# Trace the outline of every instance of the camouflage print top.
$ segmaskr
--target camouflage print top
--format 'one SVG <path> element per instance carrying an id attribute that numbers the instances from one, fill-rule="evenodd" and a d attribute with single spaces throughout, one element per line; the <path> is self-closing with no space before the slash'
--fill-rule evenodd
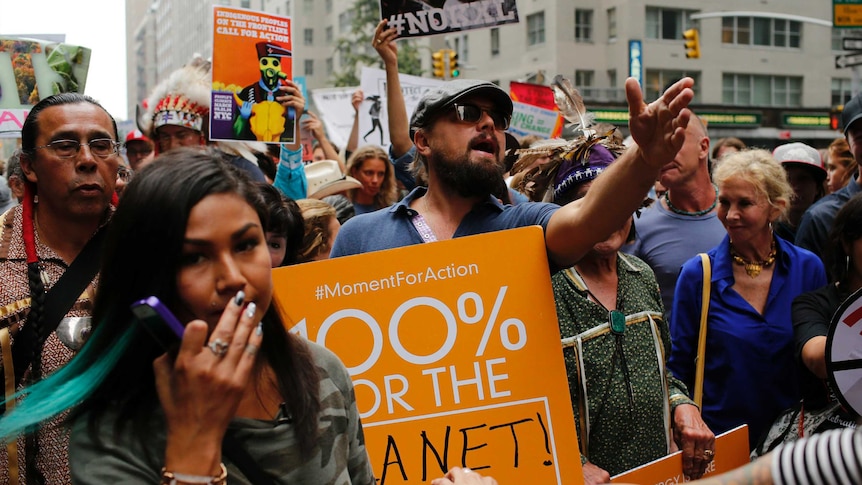
<path id="1" fill-rule="evenodd" d="M 670 351 L 670 339 L 667 325 L 662 318 L 663 309 L 658 285 L 653 272 L 642 260 L 628 254 L 618 253 L 617 262 L 618 285 L 616 309 L 627 317 L 623 335 L 614 335 L 609 328 L 609 310 L 588 298 L 588 288 L 574 267 L 555 274 L 552 280 L 570 390 L 582 457 L 609 472 L 612 476 L 666 455 L 670 444 L 670 419 L 673 407 L 683 402 L 690 403 L 685 386 L 666 371 L 666 357 Z"/>
<path id="2" fill-rule="evenodd" d="M 352 383 L 345 367 L 332 352 L 316 344 L 308 342 L 320 376 L 320 397 L 322 408 L 318 418 L 319 427 L 317 445 L 308 461 L 301 459 L 293 425 L 280 414 L 272 420 L 237 418 L 232 421 L 230 428 L 239 442 L 265 473 L 274 478 L 276 483 L 318 485 L 375 485 L 373 471 L 366 450 Z M 136 436 L 130 432 L 117 437 L 114 432 L 115 416 L 106 416 L 98 422 L 98 436 L 91 434 L 86 418 L 78 420 L 72 430 L 70 450 L 70 460 L 75 483 L 81 485 L 100 485 L 110 483 L 137 484 L 159 484 L 166 443 L 166 430 L 163 413 L 154 410 L 152 432 L 146 436 Z M 252 484 L 235 465 L 223 456 L 228 472 L 228 484 Z"/>
<path id="3" fill-rule="evenodd" d="M 18 205 L 8 211 L 0 224 L 0 299 L 0 328 L 10 328 L 12 346 L 15 346 L 15 335 L 22 324 L 26 326 L 26 319 L 30 309 L 30 291 L 22 226 L 22 206 Z M 49 484 L 71 484 L 67 454 L 68 432 L 58 425 L 58 419 L 40 428 L 38 432 L 39 451 L 36 465 Z M 67 363 L 75 354 L 74 350 L 62 342 L 57 331 L 51 333 L 44 344 L 41 357 L 42 375 L 46 376 Z M 56 252 L 41 242 L 37 231 L 35 235 L 36 250 L 39 260 L 49 280 L 45 290 L 50 289 L 69 267 Z M 69 311 L 59 326 L 64 328 L 89 319 L 92 309 L 92 300 L 97 276 Z M 0 446 L 0 483 L 10 483 L 8 466 L 7 449 Z M 26 483 L 24 468 L 25 459 L 24 438 L 19 438 L 18 443 L 20 484 Z M 28 370 L 23 381 L 27 381 Z"/>

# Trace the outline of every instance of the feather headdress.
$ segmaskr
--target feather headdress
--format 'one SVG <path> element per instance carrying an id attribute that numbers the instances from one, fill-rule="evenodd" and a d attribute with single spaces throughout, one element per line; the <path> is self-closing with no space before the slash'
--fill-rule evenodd
<path id="1" fill-rule="evenodd" d="M 181 68 L 171 73 L 169 77 L 156 86 L 148 98 L 146 104 L 146 110 L 138 116 L 138 125 L 140 130 L 155 141 L 155 129 L 165 125 L 178 125 L 200 131 L 207 135 L 208 120 L 211 102 L 211 62 L 196 54 L 190 62 Z M 219 141 L 214 144 L 222 151 L 231 155 L 240 156 L 257 165 L 256 153 L 267 153 L 267 147 L 265 143 L 253 141 Z"/>
<path id="2" fill-rule="evenodd" d="M 211 86 L 210 74 L 211 62 L 196 55 L 189 63 L 172 73 L 154 88 L 147 100 L 145 110 L 139 118 L 138 123 L 140 130 L 150 138 L 155 140 L 154 133 L 155 129 L 164 125 L 178 125 L 197 130 L 202 132 L 206 125 L 205 121 L 209 114 Z"/>
<path id="3" fill-rule="evenodd" d="M 562 116 L 568 121 L 568 125 L 574 127 L 575 131 L 579 131 L 585 135 L 593 133 L 590 129 L 593 123 L 594 115 L 587 112 L 583 99 L 579 91 L 572 84 L 570 80 L 561 75 L 557 75 L 552 82 L 551 86 L 553 90 L 555 102 Z"/>
<path id="4" fill-rule="evenodd" d="M 594 115 L 586 110 L 582 96 L 569 80 L 558 74 L 552 84 L 555 95 L 555 101 L 562 115 L 575 130 L 577 135 L 573 140 L 559 139 L 542 140 L 525 149 L 518 150 L 519 158 L 513 167 L 511 174 L 523 173 L 517 188 L 531 200 L 553 202 L 555 197 L 555 186 L 565 182 L 557 180 L 561 166 L 581 165 L 585 167 L 597 144 L 615 158 L 625 150 L 621 136 L 615 126 L 608 124 L 593 124 Z"/>

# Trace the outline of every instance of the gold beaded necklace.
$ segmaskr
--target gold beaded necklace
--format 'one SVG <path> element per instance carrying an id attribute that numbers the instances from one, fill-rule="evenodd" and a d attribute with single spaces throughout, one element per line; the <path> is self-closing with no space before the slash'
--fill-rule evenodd
<path id="1" fill-rule="evenodd" d="M 775 240 L 773 238 L 770 252 L 766 259 L 762 261 L 748 261 L 736 252 L 732 245 L 730 247 L 730 251 L 732 258 L 735 263 L 743 266 L 747 274 L 752 278 L 756 278 L 761 273 L 763 268 L 771 266 L 774 262 L 777 251 L 776 250 Z"/>

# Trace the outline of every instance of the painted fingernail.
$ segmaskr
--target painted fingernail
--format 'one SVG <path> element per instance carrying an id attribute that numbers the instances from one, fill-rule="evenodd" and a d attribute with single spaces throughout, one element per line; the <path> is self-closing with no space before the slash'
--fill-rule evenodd
<path id="1" fill-rule="evenodd" d="M 245 295 L 244 291 L 240 290 L 241 291 L 238 291 L 234 299 L 236 306 L 240 306 L 244 303 Z"/>
<path id="2" fill-rule="evenodd" d="M 262 321 L 260 322 L 259 322 L 255 330 L 255 335 L 258 336 L 262 335 L 263 333 L 263 325 Z"/>
<path id="3" fill-rule="evenodd" d="M 253 318 L 255 314 L 256 310 L 256 305 L 254 302 L 250 302 L 246 308 L 245 315 L 248 318 Z"/>

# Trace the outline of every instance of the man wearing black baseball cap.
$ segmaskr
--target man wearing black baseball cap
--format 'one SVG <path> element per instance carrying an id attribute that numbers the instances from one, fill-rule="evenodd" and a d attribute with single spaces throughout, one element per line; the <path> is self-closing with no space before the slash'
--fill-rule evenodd
<path id="1" fill-rule="evenodd" d="M 828 236 L 833 224 L 835 216 L 839 209 L 851 198 L 862 191 L 862 170 L 845 187 L 822 198 L 809 207 L 803 215 L 796 233 L 795 244 L 800 247 L 807 249 L 819 255 L 825 266 L 829 277 L 831 265 L 824 250 L 828 245 Z M 848 142 L 851 152 L 858 163 L 862 158 L 862 93 L 856 95 L 846 104 L 842 113 L 842 123 L 844 127 L 844 135 Z"/>
<path id="2" fill-rule="evenodd" d="M 492 194 L 504 170 L 505 132 L 511 119 L 513 106 L 508 94 L 496 85 L 485 81 L 461 79 L 444 83 L 428 92 L 420 101 L 410 121 L 410 134 L 416 149 L 416 163 L 427 171 L 428 186 L 416 188 L 400 202 L 390 208 L 355 217 L 345 224 L 335 242 L 331 256 L 341 256 L 530 225 L 542 225 L 550 261 L 555 268 L 571 266 L 596 243 L 603 240 L 639 207 L 662 166 L 672 160 L 685 138 L 684 131 L 691 115 L 687 107 L 693 96 L 693 79 L 684 78 L 667 89 L 659 99 L 648 105 L 644 103 L 640 86 L 635 79 L 627 79 L 626 91 L 630 109 L 630 129 L 636 144 L 624 153 L 610 169 L 595 181 L 589 195 L 577 203 L 561 207 L 545 203 L 530 203 L 513 206 L 501 204 Z"/>

